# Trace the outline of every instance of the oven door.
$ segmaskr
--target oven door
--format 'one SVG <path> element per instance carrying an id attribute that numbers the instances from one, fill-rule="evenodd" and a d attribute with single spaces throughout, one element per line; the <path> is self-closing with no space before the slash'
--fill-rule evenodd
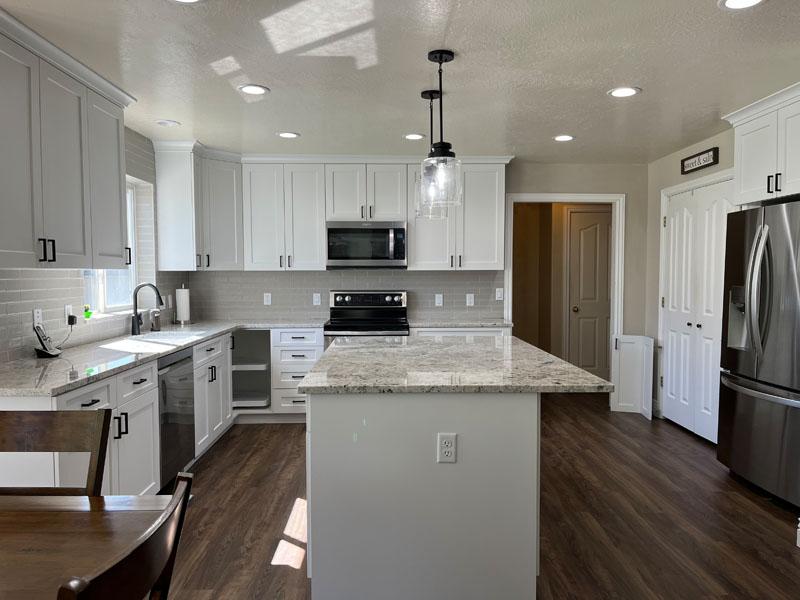
<path id="1" fill-rule="evenodd" d="M 405 235 L 406 231 L 405 223 L 399 222 L 328 222 L 327 227 L 327 269 L 360 268 L 407 268 Z"/>

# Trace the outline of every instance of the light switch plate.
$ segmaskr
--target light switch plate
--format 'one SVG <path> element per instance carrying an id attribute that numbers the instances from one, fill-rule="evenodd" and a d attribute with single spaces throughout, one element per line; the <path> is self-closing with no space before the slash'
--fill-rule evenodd
<path id="1" fill-rule="evenodd" d="M 313 293 L 313 298 L 312 298 L 314 307 L 315 306 L 320 306 L 321 302 L 321 297 L 320 293 Z"/>
<path id="2" fill-rule="evenodd" d="M 504 289 L 502 288 L 496 288 L 495 293 L 495 300 L 500 301 L 504 300 Z"/>
<path id="3" fill-rule="evenodd" d="M 267 306 L 271 305 L 272 301 L 272 298 L 271 293 L 264 293 L 263 298 L 263 303 L 266 307 Z"/>
<path id="4" fill-rule="evenodd" d="M 438 307 L 442 307 L 443 305 L 443 294 L 439 293 L 435 294 L 435 306 Z"/>
<path id="5" fill-rule="evenodd" d="M 467 293 L 466 296 L 466 306 L 474 306 L 475 301 L 475 297 L 474 293 Z"/>

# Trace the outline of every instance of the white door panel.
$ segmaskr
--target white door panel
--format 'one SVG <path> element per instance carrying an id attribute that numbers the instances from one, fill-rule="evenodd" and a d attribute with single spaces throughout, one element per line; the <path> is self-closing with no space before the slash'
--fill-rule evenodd
<path id="1" fill-rule="evenodd" d="M 777 170 L 780 175 L 778 195 L 783 196 L 800 193 L 800 101 L 781 109 L 778 113 L 778 166 Z"/>
<path id="2" fill-rule="evenodd" d="M 457 268 L 467 270 L 501 270 L 504 266 L 505 198 L 504 173 L 505 165 L 478 165 L 468 164 L 463 166 L 463 203 L 456 211 L 456 226 Z"/>
<path id="3" fill-rule="evenodd" d="M 244 224 L 244 250 L 245 270 L 261 270 L 268 271 L 285 269 L 284 202 L 284 178 L 283 165 L 263 164 L 253 164 L 243 166 Z"/>
<path id="4" fill-rule="evenodd" d="M 450 209 L 446 218 L 442 219 L 431 219 L 417 217 L 416 210 L 419 196 L 420 178 L 420 167 L 416 165 L 408 167 L 407 245 L 409 270 L 451 270 L 455 268 L 455 209 Z"/>
<path id="5" fill-rule="evenodd" d="M 123 495 L 136 495 L 157 494 L 160 486 L 160 461 L 159 408 L 158 389 L 153 389 L 128 402 L 115 411 L 121 420 L 122 434 L 116 441 L 116 461 L 112 469 L 113 476 L 117 482 L 116 493 Z"/>
<path id="6" fill-rule="evenodd" d="M 370 220 L 379 221 L 406 221 L 407 192 L 407 169 L 405 164 L 367 164 L 367 216 Z"/>
<path id="7" fill-rule="evenodd" d="M 241 164 L 209 159 L 203 159 L 204 178 L 203 183 L 204 202 L 203 207 L 203 215 L 205 226 L 205 253 L 209 270 L 243 270 L 243 205 L 241 185 L 242 177 L 242 168 Z"/>
<path id="8" fill-rule="evenodd" d="M 777 171 L 778 155 L 778 118 L 776 113 L 772 113 L 735 127 L 735 157 L 734 161 L 736 190 L 734 202 L 738 205 L 765 200 L 775 195 L 767 191 L 768 177 L 773 176 L 772 187 L 774 191 L 774 175 Z"/>
<path id="9" fill-rule="evenodd" d="M 325 168 L 320 164 L 285 164 L 284 175 L 286 262 L 287 269 L 298 270 L 325 270 L 327 253 L 325 218 Z"/>
<path id="10" fill-rule="evenodd" d="M 326 219 L 330 221 L 358 221 L 367 219 L 366 164 L 326 164 L 324 168 L 325 176 L 325 193 Z"/>

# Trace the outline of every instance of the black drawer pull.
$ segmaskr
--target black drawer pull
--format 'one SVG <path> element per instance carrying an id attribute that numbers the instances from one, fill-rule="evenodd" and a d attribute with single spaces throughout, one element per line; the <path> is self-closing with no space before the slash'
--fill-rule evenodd
<path id="1" fill-rule="evenodd" d="M 132 263 L 132 248 L 130 247 L 125 247 L 126 257 L 125 265 L 131 265 Z"/>
<path id="2" fill-rule="evenodd" d="M 304 399 L 293 399 L 292 402 L 294 404 L 305 404 L 306 400 Z"/>
<path id="3" fill-rule="evenodd" d="M 97 404 L 101 402 L 101 400 L 99 399 L 91 399 L 90 401 L 83 403 L 80 404 L 80 406 L 86 408 L 86 407 L 90 407 Z"/>
<path id="4" fill-rule="evenodd" d="M 782 190 L 780 180 L 782 173 L 776 173 L 775 178 L 775 191 L 778 192 L 782 192 Z"/>
<path id="5" fill-rule="evenodd" d="M 129 427 L 128 418 L 128 414 L 127 412 L 124 412 L 120 413 L 123 418 L 124 424 L 124 431 L 119 432 L 121 435 L 125 435 L 129 433 L 128 425 Z"/>
<path id="6" fill-rule="evenodd" d="M 206 352 L 212 352 L 216 349 L 213 347 L 209 347 L 211 348 L 206 348 Z"/>
<path id="7" fill-rule="evenodd" d="M 291 336 L 291 339 L 294 340 L 303 340 L 307 338 L 304 336 Z"/>
<path id="8" fill-rule="evenodd" d="M 302 379 L 306 376 L 304 375 L 291 375 L 292 379 Z"/>
<path id="9" fill-rule="evenodd" d="M 294 358 L 306 358 L 308 357 L 304 354 L 292 354 L 291 357 Z"/>
<path id="10" fill-rule="evenodd" d="M 139 385 L 144 383 L 148 381 L 148 379 L 146 378 L 142 378 L 138 380 L 132 382 L 132 385 Z"/>

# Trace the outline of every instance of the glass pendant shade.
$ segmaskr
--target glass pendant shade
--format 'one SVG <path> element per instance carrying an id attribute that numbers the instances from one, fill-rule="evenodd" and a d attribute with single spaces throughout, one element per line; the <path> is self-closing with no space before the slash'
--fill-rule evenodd
<path id="1" fill-rule="evenodd" d="M 450 156 L 434 156 L 423 159 L 420 193 L 420 208 L 430 213 L 434 209 L 444 209 L 461 205 L 462 198 L 462 164 L 458 158 Z"/>

